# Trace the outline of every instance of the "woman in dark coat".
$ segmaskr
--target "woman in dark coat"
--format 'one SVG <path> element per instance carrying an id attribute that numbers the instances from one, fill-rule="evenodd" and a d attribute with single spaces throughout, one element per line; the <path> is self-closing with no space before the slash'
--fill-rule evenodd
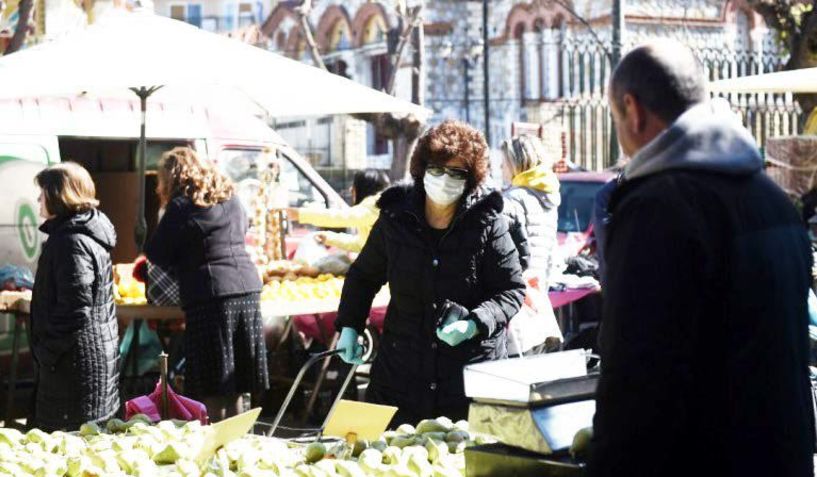
<path id="1" fill-rule="evenodd" d="M 341 334 L 337 347 L 345 350 L 341 357 L 348 362 L 359 362 L 361 351 L 357 338 L 364 328 L 373 298 L 382 286 L 388 282 L 391 295 L 379 351 L 372 368 L 367 401 L 397 406 L 399 410 L 392 425 L 445 415 L 453 419 L 466 418 L 468 406 L 464 393 L 463 368 L 466 364 L 507 357 L 506 323 L 517 312 L 522 302 L 525 288 L 517 252 L 509 234 L 507 220 L 502 214 L 503 200 L 500 192 L 488 192 L 482 185 L 488 170 L 487 145 L 481 133 L 463 123 L 446 121 L 430 130 L 420 139 L 411 159 L 412 184 L 395 186 L 384 192 L 379 201 L 381 213 L 362 251 L 346 277 L 336 325 Z"/>
<path id="2" fill-rule="evenodd" d="M 36 183 L 42 189 L 39 199 L 41 216 L 46 219 L 40 229 L 49 236 L 40 254 L 31 304 L 31 344 L 36 370 L 36 379 L 32 425 L 46 431 L 77 429 L 83 422 L 104 421 L 116 414 L 120 407 L 118 387 L 118 331 L 113 294 L 113 277 L 110 253 L 116 242 L 114 228 L 106 216 L 96 209 L 95 186 L 87 171 L 75 163 L 61 163 L 41 171 L 36 177 Z"/>
<path id="3" fill-rule="evenodd" d="M 165 211 L 146 249 L 146 257 L 155 264 L 175 271 L 178 277 L 181 303 L 186 317 L 184 344 L 186 356 L 184 393 L 205 403 L 211 421 L 218 421 L 237 413 L 242 409 L 241 395 L 246 392 L 259 393 L 268 387 L 267 361 L 260 309 L 260 292 L 262 285 L 258 272 L 245 248 L 248 220 L 230 181 L 210 163 L 200 159 L 191 148 L 179 147 L 165 153 L 159 161 L 157 192 Z"/>

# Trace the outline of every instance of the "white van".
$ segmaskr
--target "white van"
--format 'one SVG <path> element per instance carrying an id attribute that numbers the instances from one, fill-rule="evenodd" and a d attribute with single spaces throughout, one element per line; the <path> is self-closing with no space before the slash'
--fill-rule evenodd
<path id="1" fill-rule="evenodd" d="M 32 178 L 45 166 L 66 160 L 78 162 L 88 169 L 95 180 L 100 207 L 113 221 L 118 235 L 118 243 L 112 254 L 115 263 L 132 261 L 136 255 L 134 228 L 136 221 L 138 194 L 137 157 L 140 113 L 138 100 L 106 99 L 86 97 L 68 98 L 61 97 L 0 101 L 0 184 L 3 199 L 0 203 L 0 265 L 15 264 L 35 269 L 43 237 L 38 231 L 37 189 Z M 155 194 L 155 165 L 162 152 L 178 145 L 191 146 L 217 163 L 238 184 L 239 194 L 245 196 L 256 181 L 260 160 L 272 151 L 280 162 L 283 181 L 288 187 L 289 206 L 347 207 L 346 203 L 309 164 L 266 124 L 249 113 L 222 109 L 217 110 L 196 104 L 173 104 L 148 101 L 147 122 L 147 139 L 146 216 L 149 234 L 157 220 L 158 200 Z"/>

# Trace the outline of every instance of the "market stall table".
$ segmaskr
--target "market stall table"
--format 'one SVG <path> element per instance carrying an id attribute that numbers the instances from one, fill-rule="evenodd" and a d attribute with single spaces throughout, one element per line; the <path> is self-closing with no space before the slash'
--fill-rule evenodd
<path id="1" fill-rule="evenodd" d="M 14 291 L 4 291 L 0 293 L 0 313 L 7 313 L 13 315 L 12 342 L 12 354 L 9 373 L 9 378 L 7 392 L 7 399 L 5 413 L 5 420 L 6 426 L 10 426 L 13 421 L 14 403 L 14 399 L 16 392 L 17 377 L 20 341 L 20 335 L 30 315 L 31 297 L 31 291 L 18 292 Z"/>
<path id="2" fill-rule="evenodd" d="M 580 331 L 579 326 L 575 319 L 574 306 L 575 303 L 591 295 L 602 292 L 599 287 L 591 287 L 589 288 L 566 288 L 560 291 L 550 291 L 548 295 L 560 328 L 563 334 L 565 344 L 574 335 Z"/>
<path id="3" fill-rule="evenodd" d="M 266 319 L 273 317 L 291 317 L 287 320 L 281 339 L 276 345 L 275 349 L 281 346 L 286 337 L 290 334 L 293 327 L 306 326 L 320 328 L 320 315 L 337 311 L 340 303 L 340 297 L 317 300 L 305 300 L 282 302 L 261 300 L 261 315 Z M 134 322 L 132 339 L 127 354 L 133 367 L 133 374 L 137 374 L 139 337 L 142 321 L 161 321 L 184 320 L 184 311 L 179 306 L 157 306 L 146 304 L 122 304 L 117 306 L 117 315 L 120 327 L 125 327 Z M 316 397 L 328 370 L 329 360 L 327 359 L 322 365 L 311 395 L 310 401 L 307 406 L 307 412 L 311 410 L 314 405 Z M 388 289 L 384 288 L 375 298 L 371 307 L 376 313 L 386 308 L 390 299 Z M 333 348 L 336 342 L 336 334 L 329 343 L 328 348 Z"/>

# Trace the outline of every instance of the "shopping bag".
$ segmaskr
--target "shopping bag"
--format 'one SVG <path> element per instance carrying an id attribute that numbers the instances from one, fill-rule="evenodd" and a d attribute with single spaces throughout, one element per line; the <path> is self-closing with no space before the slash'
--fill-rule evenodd
<path id="1" fill-rule="evenodd" d="M 205 426 L 208 422 L 208 418 L 206 406 L 202 403 L 183 396 L 179 395 L 168 384 L 167 389 L 168 413 L 167 419 L 177 419 L 187 421 L 198 420 Z M 125 407 L 125 418 L 129 419 L 136 414 L 143 414 L 149 417 L 153 422 L 157 422 L 162 419 L 160 410 L 162 402 L 162 382 L 158 381 L 155 389 L 151 394 L 137 397 L 126 402 Z"/>
<path id="2" fill-rule="evenodd" d="M 541 290 L 537 276 L 526 279 L 526 296 L 519 312 L 510 320 L 509 327 L 510 337 L 508 345 L 509 356 L 519 355 L 528 351 L 532 348 L 542 344 L 549 338 L 554 338 L 563 341 L 563 337 L 547 293 Z"/>

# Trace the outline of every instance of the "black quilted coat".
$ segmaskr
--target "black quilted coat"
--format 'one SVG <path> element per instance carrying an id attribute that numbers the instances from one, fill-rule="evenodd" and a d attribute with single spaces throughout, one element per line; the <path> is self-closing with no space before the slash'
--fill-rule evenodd
<path id="1" fill-rule="evenodd" d="M 388 283 L 391 294 L 382 338 L 372 370 L 367 400 L 397 406 L 399 411 L 392 424 L 445 415 L 454 419 L 466 417 L 468 406 L 463 387 L 463 367 L 470 363 L 507 357 L 506 323 L 517 312 L 522 302 L 525 289 L 516 248 L 508 232 L 508 221 L 502 214 L 503 198 L 498 192 L 478 191 L 464 198 L 450 227 L 439 243 L 435 241 L 424 217 L 425 193 L 412 187 L 400 185 L 385 191 L 378 202 L 381 212 L 362 251 L 346 277 L 336 326 L 363 329 L 373 297 L 384 283 Z M 435 335 L 440 307 L 447 298 L 468 309 L 480 332 L 477 336 L 453 348 L 440 340 Z"/>
<path id="2" fill-rule="evenodd" d="M 118 331 L 113 294 L 113 279 L 110 252 L 116 241 L 114 228 L 106 216 L 98 210 L 47 220 L 40 229 L 50 236 L 43 246 L 35 279 L 31 313 L 31 344 L 37 370 L 33 424 L 44 430 L 77 429 L 83 422 L 105 420 L 119 410 L 118 375 Z"/>

